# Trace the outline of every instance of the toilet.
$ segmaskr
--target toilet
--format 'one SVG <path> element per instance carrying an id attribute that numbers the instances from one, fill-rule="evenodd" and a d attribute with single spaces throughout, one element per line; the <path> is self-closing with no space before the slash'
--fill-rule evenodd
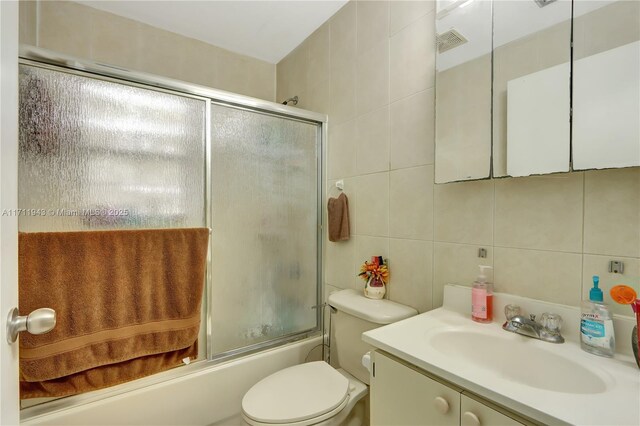
<path id="1" fill-rule="evenodd" d="M 360 426 L 367 417 L 363 398 L 368 394 L 369 372 L 363 365 L 363 356 L 372 348 L 360 339 L 363 332 L 410 317 L 418 313 L 415 309 L 392 301 L 367 299 L 362 293 L 354 290 L 343 290 L 331 294 L 328 299 L 328 304 L 336 310 L 331 319 L 332 347 L 332 363 L 341 365 L 336 369 L 323 361 L 310 362 L 290 367 L 274 373 L 255 384 L 245 395 L 242 401 L 242 417 L 247 424 L 256 426 L 291 425 L 301 426 L 312 425 L 337 425 Z"/>

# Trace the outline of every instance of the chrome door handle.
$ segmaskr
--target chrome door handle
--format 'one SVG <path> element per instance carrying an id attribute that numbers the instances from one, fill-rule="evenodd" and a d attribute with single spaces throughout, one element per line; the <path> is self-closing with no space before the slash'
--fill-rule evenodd
<path id="1" fill-rule="evenodd" d="M 44 334 L 52 330 L 56 324 L 56 313 L 53 309 L 45 308 L 36 309 L 27 316 L 20 316 L 17 308 L 13 308 L 8 315 L 6 328 L 7 336 L 7 340 L 9 344 L 14 343 L 17 339 L 19 332 L 26 331 L 32 334 Z"/>

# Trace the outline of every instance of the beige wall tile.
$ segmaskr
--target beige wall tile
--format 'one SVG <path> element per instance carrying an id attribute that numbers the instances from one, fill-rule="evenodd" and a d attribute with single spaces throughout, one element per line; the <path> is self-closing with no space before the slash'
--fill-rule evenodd
<path id="1" fill-rule="evenodd" d="M 434 193 L 435 215 L 434 223 L 435 235 L 435 240 L 440 241 L 491 246 L 493 245 L 494 194 L 494 181 L 490 180 L 435 185 Z"/>
<path id="2" fill-rule="evenodd" d="M 329 21 L 330 29 L 330 41 L 331 61 L 343 63 L 348 60 L 353 60 L 357 55 L 357 34 L 356 30 L 357 24 L 357 2 L 352 0 L 340 9 Z"/>
<path id="3" fill-rule="evenodd" d="M 582 241 L 583 173 L 571 173 L 537 177 L 531 177 L 516 179 L 495 180 L 495 246 L 513 247 L 572 252 L 582 252 Z"/>
<path id="4" fill-rule="evenodd" d="M 216 88 L 242 94 L 247 94 L 248 90 L 249 71 L 248 67 L 250 63 L 247 58 L 222 50 L 219 55 L 219 59 L 217 63 L 216 78 Z"/>
<path id="5" fill-rule="evenodd" d="M 358 235 L 356 238 L 356 255 L 355 268 L 356 274 L 360 272 L 360 267 L 365 261 L 369 261 L 372 256 L 381 256 L 387 260 L 389 257 L 389 239 L 387 238 L 374 237 Z M 353 288 L 360 291 L 364 290 L 365 281 L 356 275 L 353 284 Z"/>
<path id="6" fill-rule="evenodd" d="M 246 95 L 270 101 L 276 101 L 275 96 L 276 66 L 267 62 L 248 57 L 248 68 L 249 72 Z"/>
<path id="7" fill-rule="evenodd" d="M 433 241 L 424 241 L 397 239 L 391 238 L 389 242 L 389 255 L 390 283 L 387 289 L 390 300 L 410 306 L 421 312 L 425 312 L 431 309 L 433 270 Z"/>
<path id="8" fill-rule="evenodd" d="M 435 5 L 435 1 L 415 1 L 394 0 L 390 1 L 389 35 L 393 35 L 424 15 L 434 10 Z"/>
<path id="9" fill-rule="evenodd" d="M 640 168 L 630 168 L 615 170 L 591 171 L 585 173 L 584 234 L 584 253 L 640 257 Z"/>
<path id="10" fill-rule="evenodd" d="M 389 32 L 389 1 L 357 0 L 357 44 L 358 54 L 362 54 L 380 44 L 380 42 L 387 40 Z"/>
<path id="11" fill-rule="evenodd" d="M 618 304 L 611 299 L 609 291 L 614 286 L 622 284 L 632 287 L 640 295 L 640 259 L 636 258 L 631 258 L 617 257 L 613 259 L 609 256 L 598 256 L 584 254 L 583 259 L 582 294 L 582 300 L 588 300 L 589 296 L 589 291 L 593 286 L 593 275 L 599 275 L 599 287 L 603 290 L 604 296 L 604 303 L 608 304 L 611 311 L 615 314 L 633 317 L 633 311 L 629 305 L 622 305 Z M 620 274 L 608 273 L 609 260 L 618 260 L 624 262 L 624 273 Z"/>
<path id="12" fill-rule="evenodd" d="M 192 40 L 186 45 L 184 53 L 184 60 L 181 73 L 183 80 L 210 87 L 215 87 L 217 80 L 218 62 L 220 59 L 220 53 L 222 49 L 197 40 Z M 273 91 L 276 88 L 272 87 Z"/>
<path id="13" fill-rule="evenodd" d="M 395 170 L 390 173 L 390 200 L 389 235 L 393 237 L 427 240 L 433 240 L 433 165 L 427 165 L 419 167 Z"/>
<path id="14" fill-rule="evenodd" d="M 341 62 L 332 60 L 331 67 L 332 70 L 331 75 L 330 112 L 329 112 L 331 124 L 341 123 L 356 117 L 356 61 L 351 59 Z"/>
<path id="15" fill-rule="evenodd" d="M 342 288 L 351 288 L 353 283 L 353 278 L 356 273 L 355 264 L 356 243 L 354 237 L 349 240 L 341 242 L 330 242 L 327 240 L 326 245 L 325 281 L 334 286 Z"/>
<path id="16" fill-rule="evenodd" d="M 19 4 L 19 43 L 36 46 L 37 42 L 36 38 L 37 34 L 37 1 L 28 1 L 22 0 Z"/>
<path id="17" fill-rule="evenodd" d="M 416 93 L 434 86 L 435 76 L 435 56 L 433 46 L 435 46 L 435 28 L 434 13 L 429 13 L 400 31 L 390 39 L 390 100 L 394 101 Z"/>
<path id="18" fill-rule="evenodd" d="M 38 42 L 40 47 L 82 58 L 91 58 L 91 33 L 93 21 L 94 9 L 89 7 L 66 1 L 45 1 L 39 3 L 39 38 Z"/>
<path id="19" fill-rule="evenodd" d="M 93 18 L 91 36 L 92 54 L 91 58 L 97 61 L 120 66 L 136 70 L 144 69 L 139 59 L 140 45 L 142 38 L 155 36 L 155 32 L 147 25 L 142 24 L 136 21 L 107 13 L 97 11 L 92 14 Z"/>
<path id="20" fill-rule="evenodd" d="M 307 108 L 312 111 L 319 112 L 325 114 L 329 114 L 330 110 L 331 96 L 331 85 L 329 79 L 325 79 L 315 85 L 310 83 L 310 86 L 307 93 Z"/>
<path id="21" fill-rule="evenodd" d="M 579 306 L 581 298 L 582 255 L 580 254 L 546 251 L 529 250 L 495 247 L 494 254 L 495 277 L 494 281 L 495 291 L 508 293 L 531 298 L 569 305 Z"/>
<path id="22" fill-rule="evenodd" d="M 356 83 L 357 103 L 357 110 L 359 115 L 389 104 L 389 41 L 385 39 L 372 48 L 358 56 L 357 61 L 357 79 Z"/>
<path id="23" fill-rule="evenodd" d="M 329 79 L 331 70 L 330 63 L 330 27 L 328 21 L 315 31 L 308 39 L 308 56 L 307 79 L 308 87 L 316 85 L 324 80 Z"/>
<path id="24" fill-rule="evenodd" d="M 434 160 L 434 92 L 431 88 L 391 104 L 390 115 L 390 167 L 394 169 L 429 164 L 433 164 Z"/>
<path id="25" fill-rule="evenodd" d="M 307 86 L 308 66 L 309 57 L 308 52 L 308 43 L 304 42 L 295 49 L 281 62 L 282 68 L 278 65 L 277 78 L 278 85 L 282 84 L 284 88 L 282 91 L 278 91 L 279 99 L 283 100 L 292 97 L 296 95 L 300 96 L 300 93 L 306 90 Z"/>
<path id="26" fill-rule="evenodd" d="M 389 170 L 389 107 L 385 106 L 357 118 L 357 170 L 358 174 L 364 174 L 385 171 Z"/>
<path id="27" fill-rule="evenodd" d="M 478 250 L 482 246 L 434 242 L 434 256 L 433 309 L 442 306 L 443 298 L 443 289 L 446 284 L 456 284 L 470 286 L 479 274 L 479 270 L 478 265 L 484 265 L 493 266 L 493 250 L 487 246 L 487 258 L 478 258 Z"/>
<path id="28" fill-rule="evenodd" d="M 389 237 L 389 172 L 384 172 L 360 176 L 356 180 L 356 200 L 357 206 L 355 218 L 357 235 L 380 236 Z"/>
<path id="29" fill-rule="evenodd" d="M 327 302 L 329 297 L 332 293 L 340 291 L 345 289 L 345 288 L 337 287 L 325 283 L 324 292 L 324 301 Z M 347 288 L 351 288 L 352 287 L 347 287 Z"/>
<path id="30" fill-rule="evenodd" d="M 328 177 L 331 179 L 338 179 L 346 177 L 355 176 L 357 172 L 356 158 L 357 154 L 357 135 L 356 120 L 351 120 L 345 123 L 329 125 L 328 150 Z"/>

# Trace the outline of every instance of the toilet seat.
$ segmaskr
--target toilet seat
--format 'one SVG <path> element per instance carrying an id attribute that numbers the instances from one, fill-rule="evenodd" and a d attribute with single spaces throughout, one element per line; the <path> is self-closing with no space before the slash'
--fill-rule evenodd
<path id="1" fill-rule="evenodd" d="M 248 423 L 255 425 L 274 425 L 283 424 L 304 426 L 313 424 L 329 418 L 340 412 L 347 404 L 349 400 L 349 380 L 322 360 L 294 366 L 277 372 L 263 379 L 252 387 L 243 398 L 242 405 L 243 416 Z"/>

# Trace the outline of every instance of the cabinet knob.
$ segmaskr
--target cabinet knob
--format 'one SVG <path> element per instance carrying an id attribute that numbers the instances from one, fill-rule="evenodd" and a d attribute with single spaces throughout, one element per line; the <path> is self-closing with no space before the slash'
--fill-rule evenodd
<path id="1" fill-rule="evenodd" d="M 434 405 L 437 411 L 442 414 L 446 414 L 448 413 L 450 408 L 449 404 L 445 398 L 441 397 L 436 397 L 434 400 Z"/>
<path id="2" fill-rule="evenodd" d="M 480 426 L 481 424 L 480 419 L 473 413 L 469 411 L 466 411 L 462 416 L 461 426 Z"/>

